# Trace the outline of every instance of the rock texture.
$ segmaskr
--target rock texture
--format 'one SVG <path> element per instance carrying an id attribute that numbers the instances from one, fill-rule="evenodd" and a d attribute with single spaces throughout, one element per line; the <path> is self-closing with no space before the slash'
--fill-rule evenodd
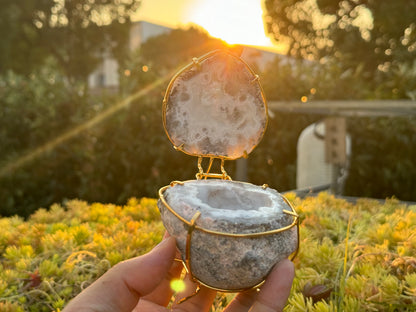
<path id="1" fill-rule="evenodd" d="M 178 247 L 181 252 L 183 260 L 185 260 L 186 241 L 188 226 L 168 210 L 164 202 L 168 203 L 173 210 L 186 220 L 190 221 L 197 211 L 202 212 L 195 225 L 200 228 L 225 233 L 242 234 L 257 233 L 281 228 L 290 225 L 293 221 L 293 217 L 282 212 L 283 209 L 292 211 L 278 192 L 269 188 L 265 189 L 261 187 L 246 183 L 220 180 L 194 180 L 168 187 L 162 194 L 163 200 L 159 200 L 158 204 L 164 225 L 169 233 L 176 238 Z M 235 291 L 254 287 L 263 281 L 274 265 L 294 252 L 297 247 L 297 228 L 295 226 L 283 232 L 255 237 L 234 237 L 209 233 L 197 228 L 192 232 L 190 261 L 192 274 L 204 284 L 214 288 L 231 291 Z"/>

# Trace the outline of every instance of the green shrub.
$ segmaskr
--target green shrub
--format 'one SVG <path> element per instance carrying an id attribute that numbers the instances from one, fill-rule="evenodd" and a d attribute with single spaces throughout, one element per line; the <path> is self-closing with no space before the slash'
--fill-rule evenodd
<path id="1" fill-rule="evenodd" d="M 416 149 L 412 147 L 416 145 L 416 120 L 415 116 L 398 116 L 394 117 L 387 117 L 369 118 L 371 117 L 352 118 L 348 120 L 348 130 L 352 139 L 352 148 L 351 163 L 349 171 L 349 176 L 346 182 L 345 189 L 345 194 L 351 196 L 355 196 L 379 198 L 384 198 L 394 196 L 402 200 L 416 201 L 416 189 L 414 186 L 416 182 Z"/>
<path id="2" fill-rule="evenodd" d="M 59 136 L 76 127 L 91 116 L 92 112 L 96 112 L 95 106 L 88 104 L 86 97 L 79 93 L 77 89 L 67 84 L 54 59 L 47 59 L 46 63 L 27 77 L 10 72 L 0 74 L 0 120 L 1 124 L 0 135 L 0 200 L 2 204 L 0 208 L 0 215 L 7 216 L 16 214 L 26 217 L 39 207 L 47 207 L 56 202 L 60 202 L 65 198 L 73 198 L 78 196 L 76 185 L 82 185 L 82 176 L 79 168 L 89 159 L 87 146 L 90 142 L 90 137 L 83 135 L 79 136 L 74 140 L 68 140 L 61 144 L 53 144 Z M 19 163 L 19 159 L 25 161 Z"/>
<path id="3" fill-rule="evenodd" d="M 415 311 L 416 305 L 416 206 L 407 206 L 394 199 L 383 202 L 364 199 L 351 203 L 324 193 L 302 200 L 291 193 L 286 196 L 295 206 L 300 216 L 300 251 L 295 259 L 296 275 L 286 311 Z M 55 204 L 49 210 L 39 209 L 25 221 L 18 217 L 0 218 L 0 311 L 58 311 L 72 298 L 117 262 L 146 253 L 161 240 L 164 231 L 154 199 L 144 198 L 131 198 L 126 205 L 92 203 L 76 200 L 67 201 L 64 205 Z M 234 294 L 218 294 L 211 311 L 220 311 L 233 298 Z"/>

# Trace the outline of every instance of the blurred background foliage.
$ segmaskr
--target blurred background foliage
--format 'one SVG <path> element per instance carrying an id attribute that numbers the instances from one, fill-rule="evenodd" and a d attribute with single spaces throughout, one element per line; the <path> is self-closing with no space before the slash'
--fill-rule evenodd
<path id="1" fill-rule="evenodd" d="M 41 0 L 18 2 L 6 0 L 0 11 L 0 32 L 3 38 L 0 53 L 0 215 L 6 216 L 16 214 L 27 216 L 39 207 L 49 207 L 52 203 L 74 198 L 90 201 L 124 203 L 129 197 L 156 197 L 159 188 L 174 180 L 193 179 L 197 170 L 196 159 L 175 151 L 164 132 L 162 122 L 162 99 L 169 80 L 175 71 L 195 57 L 217 48 L 226 47 L 225 43 L 196 28 L 181 29 L 150 39 L 135 52 L 126 48 L 130 12 L 137 8 L 139 1 L 88 1 L 84 0 L 57 2 Z M 265 23 L 270 34 L 290 44 L 291 62 L 284 62 L 279 57 L 260 74 L 267 100 L 298 100 L 303 96 L 313 99 L 416 99 L 416 25 L 410 17 L 414 3 L 401 1 L 379 4 L 375 1 L 270 1 L 265 1 Z M 348 130 L 352 137 L 352 156 L 349 175 L 345 188 L 345 195 L 381 198 L 395 196 L 403 200 L 416 200 L 416 118 L 409 116 L 397 117 L 348 118 Z M 280 191 L 294 189 L 296 173 L 296 143 L 301 130 L 324 116 L 274 113 L 263 140 L 248 160 L 248 179 L 255 184 L 266 183 Z M 106 47 L 120 63 L 120 87 L 117 93 L 104 92 L 94 93 L 88 89 L 87 78 L 100 60 L 100 53 Z M 106 112 L 129 96 L 145 90 L 145 95 L 130 100 L 113 114 L 90 126 L 85 126 L 88 121 Z M 374 21 L 372 27 L 356 26 L 354 19 L 360 10 L 371 13 Z M 325 28 L 314 26 L 312 16 L 324 16 L 328 22 Z M 114 12 L 106 21 L 95 13 L 107 5 L 107 11 Z M 233 177 L 235 163 L 229 161 L 225 166 Z M 20 165 L 16 165 L 21 157 L 27 157 Z"/>

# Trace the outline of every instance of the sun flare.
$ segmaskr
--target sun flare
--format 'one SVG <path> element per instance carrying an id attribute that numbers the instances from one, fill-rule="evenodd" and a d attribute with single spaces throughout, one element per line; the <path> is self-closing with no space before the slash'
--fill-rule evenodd
<path id="1" fill-rule="evenodd" d="M 242 44 L 258 46 L 264 46 L 273 47 L 271 40 L 265 35 L 262 17 L 263 14 L 260 0 L 203 0 L 195 2 L 195 5 L 190 5 L 187 14 L 191 21 L 201 26 L 205 29 L 214 37 L 220 38 L 230 44 Z"/>

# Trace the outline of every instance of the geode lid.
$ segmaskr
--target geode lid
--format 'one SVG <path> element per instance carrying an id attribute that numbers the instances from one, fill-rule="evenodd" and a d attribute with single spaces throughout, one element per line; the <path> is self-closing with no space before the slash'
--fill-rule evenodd
<path id="1" fill-rule="evenodd" d="M 267 106 L 258 77 L 243 60 L 233 53 L 223 50 L 216 50 L 205 55 L 198 59 L 194 57 L 193 62 L 180 71 L 172 80 L 167 89 L 163 104 L 163 123 L 168 137 L 176 149 L 193 156 L 217 157 L 227 159 L 235 159 L 246 156 L 255 148 L 262 138 L 267 124 Z"/>

